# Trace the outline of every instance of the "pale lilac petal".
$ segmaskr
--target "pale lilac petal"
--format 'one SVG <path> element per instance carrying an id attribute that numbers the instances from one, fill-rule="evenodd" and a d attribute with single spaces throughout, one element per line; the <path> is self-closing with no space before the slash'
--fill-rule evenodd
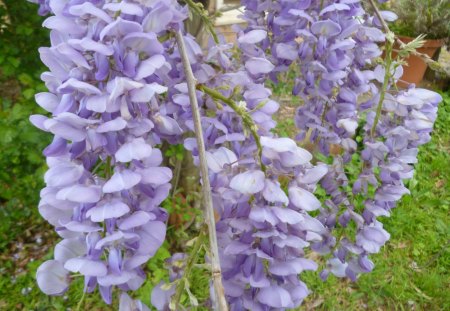
<path id="1" fill-rule="evenodd" d="M 284 223 L 291 224 L 295 224 L 299 223 L 304 220 L 304 217 L 299 213 L 293 210 L 288 208 L 276 207 L 272 207 L 272 211 L 279 220 Z"/>
<path id="2" fill-rule="evenodd" d="M 249 216 L 249 220 L 250 219 L 254 221 L 263 223 L 266 222 L 270 223 L 271 225 L 275 225 L 279 222 L 276 216 L 275 216 L 270 208 L 262 207 L 253 207 L 250 212 Z"/>
<path id="3" fill-rule="evenodd" d="M 155 220 L 157 218 L 153 215 L 143 211 L 137 211 L 137 212 L 119 222 L 118 226 L 120 230 L 127 230 L 141 226 L 147 223 L 151 220 Z"/>
<path id="4" fill-rule="evenodd" d="M 92 111 L 101 113 L 105 112 L 107 107 L 109 96 L 106 94 L 102 95 L 95 95 L 87 97 L 86 97 L 85 101 L 86 107 L 87 109 Z"/>
<path id="5" fill-rule="evenodd" d="M 93 40 L 90 38 L 85 38 L 81 39 L 69 39 L 68 42 L 71 45 L 75 48 L 79 50 L 86 51 L 93 51 L 106 56 L 110 56 L 114 54 L 114 49 L 110 46 L 104 44 Z"/>
<path id="6" fill-rule="evenodd" d="M 151 167 L 151 168 L 139 170 L 139 173 L 142 177 L 141 182 L 145 184 L 160 185 L 162 185 L 168 183 L 172 178 L 172 171 L 170 168 L 164 167 Z"/>
<path id="7" fill-rule="evenodd" d="M 179 125 L 177 121 L 170 117 L 165 116 L 161 115 L 157 115 L 159 116 L 155 116 L 154 120 L 158 130 L 163 134 L 168 135 L 179 135 L 183 133 L 183 131 Z"/>
<path id="8" fill-rule="evenodd" d="M 279 153 L 291 151 L 293 152 L 296 150 L 297 146 L 296 142 L 293 140 L 289 138 L 274 138 L 263 136 L 260 138 L 261 144 L 264 147 L 269 148 Z"/>
<path id="9" fill-rule="evenodd" d="M 258 30 L 252 30 L 245 34 L 239 37 L 238 42 L 240 43 L 251 44 L 255 44 L 260 42 L 266 38 L 267 37 L 267 33 L 265 30 L 261 30 L 257 29 Z"/>
<path id="10" fill-rule="evenodd" d="M 325 164 L 320 164 L 311 169 L 307 170 L 304 175 L 300 176 L 300 174 L 297 178 L 297 181 L 304 184 L 315 184 L 319 181 L 325 176 L 328 171 L 328 166 Z"/>
<path id="11" fill-rule="evenodd" d="M 271 62 L 264 58 L 253 57 L 245 62 L 245 68 L 253 75 L 266 74 L 271 72 L 275 67 Z"/>
<path id="12" fill-rule="evenodd" d="M 72 202 L 83 203 L 95 203 L 99 201 L 102 195 L 101 186 L 89 185 L 91 186 L 79 185 L 78 184 L 72 186 L 61 189 L 56 195 L 57 200 L 68 200 Z"/>
<path id="13" fill-rule="evenodd" d="M 118 218 L 128 213 L 131 209 L 126 204 L 118 200 L 113 201 L 104 203 L 96 206 L 88 210 L 85 217 L 89 217 L 93 222 L 102 222 L 106 219 Z"/>
<path id="14" fill-rule="evenodd" d="M 112 101 L 116 99 L 120 96 L 124 94 L 128 91 L 134 90 L 140 88 L 144 86 L 144 84 L 134 81 L 128 78 L 120 77 L 116 77 L 115 79 L 108 82 L 107 89 L 110 93 L 109 100 Z"/>
<path id="15" fill-rule="evenodd" d="M 104 123 L 99 126 L 98 127 L 96 131 L 99 133 L 103 133 L 119 131 L 124 129 L 127 125 L 127 122 L 121 117 L 117 117 L 116 119 L 109 121 L 108 121 Z"/>
<path id="16" fill-rule="evenodd" d="M 137 70 L 135 79 L 138 80 L 148 77 L 153 74 L 156 70 L 160 68 L 166 63 L 166 58 L 162 55 L 155 55 L 141 62 Z"/>
<path id="17" fill-rule="evenodd" d="M 274 274 L 280 276 L 297 275 L 306 270 L 317 270 L 318 265 L 314 261 L 304 258 L 296 258 L 285 261 L 279 262 L 281 261 L 275 261 L 270 264 L 269 271 Z"/>
<path id="18" fill-rule="evenodd" d="M 96 17 L 108 23 L 112 22 L 112 19 L 107 13 L 90 2 L 84 2 L 84 3 L 77 5 L 71 5 L 69 8 L 69 13 L 76 16 L 80 16 L 91 15 Z M 55 1 L 50 1 L 53 2 Z"/>
<path id="19" fill-rule="evenodd" d="M 294 205 L 296 207 L 306 211 L 313 211 L 320 208 L 321 206 L 321 202 L 310 192 L 302 188 L 298 187 L 290 187 L 288 191 L 289 195 L 290 203 Z"/>
<path id="20" fill-rule="evenodd" d="M 264 189 L 262 193 L 264 198 L 269 202 L 273 203 L 278 202 L 280 202 L 286 205 L 290 202 L 287 196 L 283 190 L 282 190 L 279 182 L 266 179 L 265 181 L 265 185 Z"/>
<path id="21" fill-rule="evenodd" d="M 68 162 L 66 163 L 62 163 L 55 166 L 50 167 L 48 171 L 44 174 L 44 179 L 46 183 L 49 187 L 63 187 L 68 186 L 77 182 L 81 177 L 85 171 L 83 166 L 72 162 Z"/>
<path id="22" fill-rule="evenodd" d="M 103 29 L 100 34 L 100 39 L 103 40 L 106 36 L 121 37 L 122 37 L 130 33 L 137 32 L 142 32 L 142 27 L 139 23 L 131 21 L 123 20 L 122 18 L 118 17 L 115 21 L 109 24 L 104 28 Z"/>
<path id="23" fill-rule="evenodd" d="M 64 267 L 62 263 L 56 260 L 49 260 L 40 265 L 36 273 L 36 277 L 37 283 L 42 292 L 48 295 L 61 295 L 68 289 L 69 283 L 69 273 Z"/>
<path id="24" fill-rule="evenodd" d="M 112 193 L 130 189 L 136 185 L 141 181 L 141 175 L 130 170 L 126 170 L 114 173 L 112 177 L 104 184 L 103 189 L 103 193 Z"/>
<path id="25" fill-rule="evenodd" d="M 142 160 L 145 158 L 150 156 L 152 152 L 152 147 L 144 141 L 146 140 L 141 137 L 133 139 L 132 141 L 126 143 L 119 148 L 115 155 L 117 161 L 126 163 L 135 160 Z"/>
<path id="26" fill-rule="evenodd" d="M 122 271 L 121 272 L 120 274 L 112 274 L 112 273 L 105 275 L 107 276 L 98 277 L 97 280 L 100 286 L 108 286 L 121 285 L 126 283 L 131 279 L 136 276 L 136 272 Z"/>
<path id="27" fill-rule="evenodd" d="M 87 276 L 104 276 L 107 274 L 107 270 L 106 266 L 103 262 L 99 261 L 92 260 L 85 258 L 71 258 L 64 264 L 64 268 L 72 272 L 77 272 Z"/>
<path id="28" fill-rule="evenodd" d="M 133 15 L 138 16 L 142 16 L 144 13 L 143 9 L 139 5 L 122 1 L 121 2 L 115 3 L 106 3 L 103 7 L 103 9 L 108 10 L 115 12 L 119 12 L 125 14 Z"/>
<path id="29" fill-rule="evenodd" d="M 247 171 L 237 175 L 233 177 L 230 183 L 230 188 L 244 194 L 254 194 L 259 192 L 264 189 L 265 174 L 261 171 Z"/>
<path id="30" fill-rule="evenodd" d="M 54 119 L 47 119 L 44 123 L 45 128 L 56 136 L 63 138 L 70 141 L 77 142 L 83 141 L 86 137 L 86 131 L 84 130 L 73 127 L 63 122 L 60 122 Z"/>
<path id="31" fill-rule="evenodd" d="M 60 101 L 58 97 L 54 94 L 47 92 L 41 92 L 43 93 L 38 93 L 35 95 L 35 99 L 38 105 L 42 107 L 44 109 L 49 112 L 53 112 L 59 104 Z"/>
<path id="32" fill-rule="evenodd" d="M 64 263 L 68 260 L 72 258 L 83 256 L 86 254 L 87 250 L 86 244 L 84 240 L 79 238 L 69 238 L 63 240 L 56 245 L 54 251 L 54 258 L 58 261 Z"/>
<path id="33" fill-rule="evenodd" d="M 292 306 L 292 300 L 290 295 L 288 291 L 283 288 L 279 286 L 274 285 L 269 287 L 263 288 L 260 290 L 256 296 L 256 299 L 260 302 L 270 307 L 277 308 L 288 308 Z"/>
<path id="34" fill-rule="evenodd" d="M 328 19 L 329 20 L 318 21 L 314 22 L 311 26 L 311 32 L 318 36 L 330 37 L 338 35 L 341 31 L 341 29 L 340 25 Z"/>
<path id="35" fill-rule="evenodd" d="M 157 94 L 162 94 L 166 92 L 167 92 L 168 88 L 156 83 L 151 83 L 153 84 L 147 84 L 143 87 L 139 89 L 134 90 L 130 92 L 130 98 L 132 102 L 141 103 L 143 103 L 150 102 L 153 97 Z"/>
<path id="36" fill-rule="evenodd" d="M 224 147 L 220 147 L 220 148 L 212 153 L 211 152 L 207 152 L 206 154 L 207 162 L 209 169 L 215 173 L 222 171 L 227 164 L 236 166 L 237 164 L 237 158 L 234 152 Z"/>
<path id="37" fill-rule="evenodd" d="M 57 88 L 58 92 L 65 93 L 70 93 L 76 91 L 80 92 L 87 95 L 101 95 L 101 91 L 96 87 L 88 83 L 81 81 L 78 80 L 74 78 L 70 78 L 59 87 Z"/>

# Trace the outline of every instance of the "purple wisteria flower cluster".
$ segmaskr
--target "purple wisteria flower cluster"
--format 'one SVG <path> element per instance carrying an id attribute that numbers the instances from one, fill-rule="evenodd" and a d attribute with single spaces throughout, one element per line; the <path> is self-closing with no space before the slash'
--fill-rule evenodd
<path id="1" fill-rule="evenodd" d="M 378 251 L 390 237 L 376 217 L 387 215 L 407 190 L 402 181 L 412 177 L 418 147 L 429 140 L 441 97 L 436 93 L 421 89 L 396 90 L 395 82 L 401 75 L 401 68 L 387 50 L 389 61 L 383 66 L 379 64 L 382 43 L 387 42 L 379 20 L 367 14 L 359 0 L 243 0 L 245 27 L 237 31 L 238 58 L 232 44 L 212 42 L 205 51 L 190 34 L 183 34 L 187 53 L 197 84 L 196 94 L 200 109 L 214 207 L 223 284 L 230 310 L 284 310 L 298 307 L 310 291 L 298 276 L 305 270 L 317 270 L 320 266 L 307 255 L 311 250 L 326 257 L 326 264 L 320 273 L 324 279 L 330 274 L 357 279 L 358 274 L 371 271 L 374 265 L 367 256 Z M 38 286 L 48 295 L 62 295 L 76 276 L 84 277 L 86 293 L 98 289 L 104 301 L 110 305 L 114 288 L 120 289 L 120 310 L 149 310 L 142 302 L 131 297 L 128 292 L 136 290 L 145 282 L 144 266 L 165 240 L 167 212 L 160 207 L 171 189 L 172 169 L 163 166 L 162 143 L 182 145 L 192 153 L 195 165 L 200 162 L 197 140 L 186 135 L 195 131 L 188 87 L 179 48 L 174 37 L 176 31 L 186 32 L 183 24 L 189 15 L 189 8 L 173 0 L 63 0 L 33 1 L 40 4 L 39 14 L 51 14 L 43 24 L 51 30 L 51 47 L 40 49 L 41 59 L 50 70 L 41 75 L 49 91 L 35 95 L 37 102 L 50 116 L 36 115 L 29 118 L 37 127 L 54 135 L 54 140 L 44 151 L 49 169 L 45 175 L 46 186 L 41 193 L 40 212 L 62 238 L 55 248 L 54 258 L 41 265 L 37 272 Z M 276 137 L 273 133 L 276 123 L 273 118 L 280 108 L 265 82 L 294 67 L 298 72 L 292 92 L 304 102 L 296 111 L 295 120 L 300 133 L 296 140 Z M 151 301 L 157 310 L 169 310 L 188 255 L 176 253 L 170 260 L 170 284 L 161 283 L 153 289 Z M 336 229 L 347 228 L 351 221 L 357 226 L 356 235 L 335 236 Z M 318 146 L 317 155 L 299 146 L 306 141 Z M 322 203 L 314 194 L 319 186 L 328 193 Z M 356 160 L 361 169 L 354 176 L 347 168 Z M 393 12 L 380 12 L 386 21 L 396 20 Z"/>
<path id="2" fill-rule="evenodd" d="M 40 287 L 47 295 L 60 295 L 66 291 L 73 277 L 70 273 L 77 273 L 84 277 L 86 292 L 92 292 L 98 287 L 104 302 L 111 303 L 113 286 L 121 289 L 121 310 L 131 310 L 132 301 L 125 292 L 138 289 L 144 283 L 145 275 L 142 267 L 155 253 L 165 239 L 167 212 L 159 206 L 169 193 L 172 170 L 161 166 L 163 159 L 161 151 L 156 147 L 163 140 L 175 140 L 183 131 L 162 104 L 172 66 L 166 58 L 164 46 L 158 40 L 158 34 L 182 27 L 180 23 L 186 16 L 186 10 L 171 1 L 152 1 L 151 6 L 139 2 L 79 1 L 45 1 L 45 8 L 53 13 L 42 24 L 51 30 L 51 48 L 40 48 L 41 59 L 50 70 L 41 75 L 49 91 L 35 95 L 37 103 L 52 116 L 33 115 L 30 119 L 37 127 L 54 135 L 54 140 L 44 151 L 49 169 L 45 175 L 46 188 L 41 191 L 40 214 L 55 227 L 56 232 L 64 239 L 55 246 L 54 260 L 47 261 L 37 270 L 37 280 Z"/>
<path id="3" fill-rule="evenodd" d="M 300 69 L 292 92 L 301 98 L 303 103 L 297 110 L 295 120 L 300 133 L 296 139 L 310 142 L 317 146 L 322 155 L 331 158 L 327 173 L 320 183 L 330 197 L 324 203 L 317 218 L 327 227 L 329 235 L 322 242 L 312 245 L 313 250 L 324 255 L 331 252 L 333 256 L 328 261 L 327 268 L 320 273 L 324 279 L 330 272 L 339 277 L 350 277 L 354 281 L 359 273 L 370 272 L 374 266 L 367 255 L 377 253 L 390 237 L 376 217 L 389 216 L 389 212 L 408 190 L 402 182 L 413 177 L 413 165 L 417 160 L 417 147 L 427 142 L 436 117 L 437 107 L 442 98 L 436 93 L 422 89 L 415 89 L 413 85 L 406 91 L 398 91 L 394 84 L 402 75 L 402 67 L 391 58 L 388 66 L 379 65 L 377 61 L 382 54 L 380 43 L 387 42 L 380 20 L 367 14 L 360 0 L 322 1 L 317 0 L 268 2 L 268 1 L 249 0 L 242 3 L 246 5 L 245 18 L 248 23 L 245 36 L 258 33 L 263 34 L 259 40 L 261 48 L 257 53 L 275 66 L 268 76 L 276 81 L 278 72 L 283 72 L 294 66 Z M 357 229 L 356 237 L 347 236 L 333 237 L 333 230 L 339 227 L 347 227 L 350 221 L 355 222 Z M 362 170 L 353 177 L 345 167 L 351 164 L 353 155 L 360 157 Z M 397 17 L 394 12 L 380 11 L 385 22 L 394 21 Z M 363 137 L 362 147 L 355 139 L 359 134 Z M 361 204 L 357 202 L 361 196 L 365 198 Z M 339 152 L 330 152 L 331 148 Z M 352 185 L 350 180 L 356 180 Z"/>

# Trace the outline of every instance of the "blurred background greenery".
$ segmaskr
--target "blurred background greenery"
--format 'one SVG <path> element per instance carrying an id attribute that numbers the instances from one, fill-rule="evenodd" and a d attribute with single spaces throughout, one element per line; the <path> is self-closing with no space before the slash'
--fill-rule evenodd
<path id="1" fill-rule="evenodd" d="M 35 271 L 41 262 L 52 257 L 52 249 L 58 238 L 50 226 L 43 221 L 37 210 L 39 192 L 43 185 L 42 177 L 45 170 L 45 162 L 42 151 L 50 141 L 50 136 L 34 128 L 28 121 L 29 114 L 43 113 L 34 101 L 34 94 L 46 90 L 39 77 L 45 69 L 41 62 L 37 51 L 39 47 L 48 45 L 48 32 L 41 27 L 43 19 L 36 14 L 37 7 L 24 1 L 12 0 L 0 0 L 0 7 L 0 310 L 74 310 L 81 299 L 82 279 L 75 281 L 69 292 L 62 297 L 48 298 L 40 292 L 35 283 Z M 449 274 L 450 262 L 449 246 L 450 166 L 450 92 L 436 89 L 444 96 L 432 142 L 421 149 L 420 159 L 414 179 L 409 182 L 412 194 L 405 197 L 390 219 L 383 220 L 392 238 L 380 255 L 375 256 L 376 267 L 374 272 L 363 276 L 355 283 L 331 278 L 323 284 L 314 273 L 306 273 L 304 277 L 312 292 L 302 308 L 306 310 L 450 310 Z M 177 249 L 191 238 L 188 233 L 177 233 L 173 228 L 169 228 L 169 239 L 148 265 L 149 282 L 136 294 L 149 305 L 151 287 L 167 276 L 163 261 L 170 256 L 169 249 Z M 292 119 L 293 112 L 299 103 L 288 94 L 289 84 L 293 77 L 287 74 L 276 87 L 275 92 L 283 104 L 277 131 L 282 136 L 291 135 L 295 129 Z M 193 274 L 192 289 L 199 300 L 207 298 L 208 279 L 205 271 L 198 270 Z M 170 210 L 182 214 L 192 203 L 195 198 L 176 197 L 164 205 Z M 114 310 L 100 301 L 99 294 L 95 293 L 86 299 L 81 310 Z"/>

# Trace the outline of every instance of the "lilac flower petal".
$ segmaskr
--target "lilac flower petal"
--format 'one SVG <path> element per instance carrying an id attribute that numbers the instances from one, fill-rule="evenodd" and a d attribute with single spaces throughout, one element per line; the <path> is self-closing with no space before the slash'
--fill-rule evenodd
<path id="1" fill-rule="evenodd" d="M 62 93 L 68 93 L 76 91 L 80 92 L 87 95 L 100 95 L 101 91 L 96 87 L 88 83 L 81 81 L 78 80 L 74 78 L 70 78 L 65 82 L 58 88 L 58 91 Z"/>
<path id="2" fill-rule="evenodd" d="M 120 222 L 119 222 L 118 226 L 120 230 L 127 230 L 142 226 L 149 222 L 151 220 L 155 220 L 156 218 L 154 215 L 152 218 L 152 214 L 142 211 L 137 211 L 130 216 L 124 219 Z"/>
<path id="3" fill-rule="evenodd" d="M 292 306 L 292 302 L 291 297 L 288 291 L 279 286 L 273 285 L 269 287 L 262 288 L 256 296 L 256 299 L 260 302 L 270 307 L 275 308 L 288 308 Z"/>
<path id="4" fill-rule="evenodd" d="M 249 44 L 255 44 L 260 42 L 266 38 L 267 37 L 267 33 L 265 30 L 261 30 L 257 29 L 258 30 L 252 30 L 247 33 L 243 35 L 238 38 L 238 42 L 242 44 L 242 43 Z"/>
<path id="5" fill-rule="evenodd" d="M 124 129 L 127 125 L 127 123 L 122 117 L 118 117 L 115 119 L 104 123 L 99 126 L 98 127 L 96 131 L 99 133 L 103 133 L 119 131 Z"/>
<path id="6" fill-rule="evenodd" d="M 254 58 L 249 59 L 245 64 L 245 68 L 253 75 L 266 74 L 272 71 L 275 67 L 271 62 L 264 58 L 252 57 Z"/>
<path id="7" fill-rule="evenodd" d="M 35 95 L 35 99 L 39 106 L 40 106 L 44 109 L 49 112 L 53 112 L 59 104 L 59 102 L 60 102 L 58 97 L 52 93 L 46 92 L 41 92 L 43 93 L 38 93 Z"/>
<path id="8" fill-rule="evenodd" d="M 78 238 L 69 238 L 61 241 L 55 246 L 54 255 L 55 260 L 60 261 L 58 262 L 64 263 L 69 259 L 85 255 L 87 251 L 86 244 L 82 239 Z"/>
<path id="9" fill-rule="evenodd" d="M 56 195 L 57 200 L 68 200 L 72 202 L 83 203 L 95 203 L 99 201 L 101 197 L 102 193 L 100 186 L 93 186 L 95 185 L 88 186 L 78 184 L 71 186 L 61 189 Z"/>
<path id="10" fill-rule="evenodd" d="M 267 222 L 274 226 L 275 225 L 279 222 L 277 218 L 272 211 L 271 208 L 263 207 L 256 207 L 252 208 L 250 213 L 249 215 L 249 219 L 256 222 L 260 222 L 262 223 Z"/>
<path id="11" fill-rule="evenodd" d="M 135 160 L 142 160 L 151 155 L 152 149 L 150 145 L 146 143 L 144 139 L 140 137 L 141 138 L 136 138 L 131 141 L 126 143 L 119 148 L 115 155 L 117 161 L 126 163 Z"/>
<path id="12" fill-rule="evenodd" d="M 130 97 L 132 102 L 141 102 L 143 103 L 150 102 L 153 97 L 157 94 L 162 94 L 166 92 L 167 92 L 168 88 L 163 86 L 156 83 L 151 83 L 153 84 L 147 84 L 143 87 L 139 89 L 131 91 L 131 95 Z"/>
<path id="13" fill-rule="evenodd" d="M 68 271 L 64 268 L 62 263 L 56 260 L 49 260 L 40 265 L 36 273 L 36 278 L 39 288 L 47 295 L 61 295 L 68 289 L 69 283 L 69 275 Z"/>
<path id="14" fill-rule="evenodd" d="M 155 55 L 141 62 L 137 70 L 135 79 L 138 80 L 151 76 L 155 71 L 156 70 L 160 68 L 165 64 L 166 60 L 164 56 L 162 55 Z"/>
<path id="15" fill-rule="evenodd" d="M 103 29 L 100 34 L 100 38 L 102 41 L 105 37 L 109 36 L 120 37 L 126 36 L 124 35 L 135 32 L 142 32 L 142 27 L 139 23 L 125 20 L 120 17 L 118 17 L 115 21 L 109 24 L 104 28 Z"/>
<path id="16" fill-rule="evenodd" d="M 263 190 L 264 186 L 265 176 L 263 172 L 254 170 L 250 171 L 247 171 L 243 173 L 237 175 L 233 177 L 230 183 L 230 188 L 244 194 L 254 194 L 259 192 Z"/>
<path id="17" fill-rule="evenodd" d="M 85 258 L 71 258 L 64 264 L 64 268 L 72 272 L 77 272 L 87 276 L 96 276 L 98 277 L 107 275 L 107 269 L 104 263 L 100 261 L 97 261 Z"/>
<path id="18" fill-rule="evenodd" d="M 62 163 L 58 165 L 50 167 L 48 171 L 44 174 L 44 179 L 47 185 L 51 187 L 65 187 L 77 182 L 81 177 L 85 171 L 83 166 L 68 162 L 69 163 Z"/>
<path id="19" fill-rule="evenodd" d="M 114 173 L 112 177 L 104 184 L 103 189 L 103 193 L 111 193 L 118 192 L 124 190 L 130 189 L 136 185 L 141 181 L 141 175 L 130 170 L 126 170 Z"/>
<path id="20" fill-rule="evenodd" d="M 314 22 L 311 26 L 311 32 L 318 36 L 331 37 L 338 35 L 341 31 L 342 30 L 340 26 L 336 23 L 329 19 L 328 20 L 318 21 Z"/>
<path id="21" fill-rule="evenodd" d="M 306 190 L 299 187 L 290 187 L 288 193 L 289 191 L 289 198 L 291 203 L 296 207 L 306 211 L 312 211 L 320 208 L 321 207 L 321 203 L 313 194 Z"/>
<path id="22" fill-rule="evenodd" d="M 130 209 L 126 204 L 121 201 L 113 201 L 98 205 L 88 210 L 85 217 L 89 217 L 93 222 L 102 222 L 106 219 L 118 218 L 128 213 Z"/>
<path id="23" fill-rule="evenodd" d="M 144 169 L 139 171 L 139 173 L 142 177 L 141 182 L 145 184 L 159 185 L 163 185 L 164 184 L 169 183 L 172 178 L 172 170 L 166 167 L 151 167 L 153 168 Z"/>
<path id="24" fill-rule="evenodd" d="M 138 16 L 142 16 L 144 13 L 143 9 L 138 5 L 136 4 L 124 2 L 121 2 L 117 3 L 107 3 L 103 5 L 103 9 L 108 10 L 115 12 L 119 12 L 125 14 L 133 15 Z"/>
<path id="25" fill-rule="evenodd" d="M 289 199 L 285 193 L 281 188 L 279 182 L 274 181 L 267 179 L 265 181 L 265 186 L 262 192 L 264 198 L 269 202 L 274 203 L 278 202 L 282 203 L 286 205 L 289 203 Z"/>
<path id="26" fill-rule="evenodd" d="M 304 220 L 304 217 L 299 213 L 295 211 L 288 208 L 276 207 L 272 207 L 272 210 L 274 214 L 281 222 L 289 224 L 295 224 L 299 223 Z"/>
<path id="27" fill-rule="evenodd" d="M 297 148 L 297 144 L 292 139 L 288 138 L 274 138 L 262 136 L 260 140 L 261 140 L 261 145 L 264 147 L 269 148 L 279 153 L 291 151 L 294 152 Z"/>

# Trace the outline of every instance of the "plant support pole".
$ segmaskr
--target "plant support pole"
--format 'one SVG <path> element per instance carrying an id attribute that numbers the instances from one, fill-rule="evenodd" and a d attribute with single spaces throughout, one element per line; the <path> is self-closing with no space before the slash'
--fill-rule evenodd
<path id="1" fill-rule="evenodd" d="M 206 222 L 208 226 L 209 238 L 211 254 L 211 262 L 212 276 L 217 307 L 219 311 L 228 311 L 224 290 L 222 283 L 222 277 L 219 256 L 213 205 L 211 189 L 207 164 L 205 146 L 201 122 L 196 93 L 196 85 L 197 83 L 192 71 L 185 44 L 182 32 L 179 29 L 176 33 L 176 39 L 184 69 L 186 78 L 195 129 L 195 133 L 198 147 L 201 177 L 202 177 L 202 187 L 204 207 L 206 212 Z"/>

